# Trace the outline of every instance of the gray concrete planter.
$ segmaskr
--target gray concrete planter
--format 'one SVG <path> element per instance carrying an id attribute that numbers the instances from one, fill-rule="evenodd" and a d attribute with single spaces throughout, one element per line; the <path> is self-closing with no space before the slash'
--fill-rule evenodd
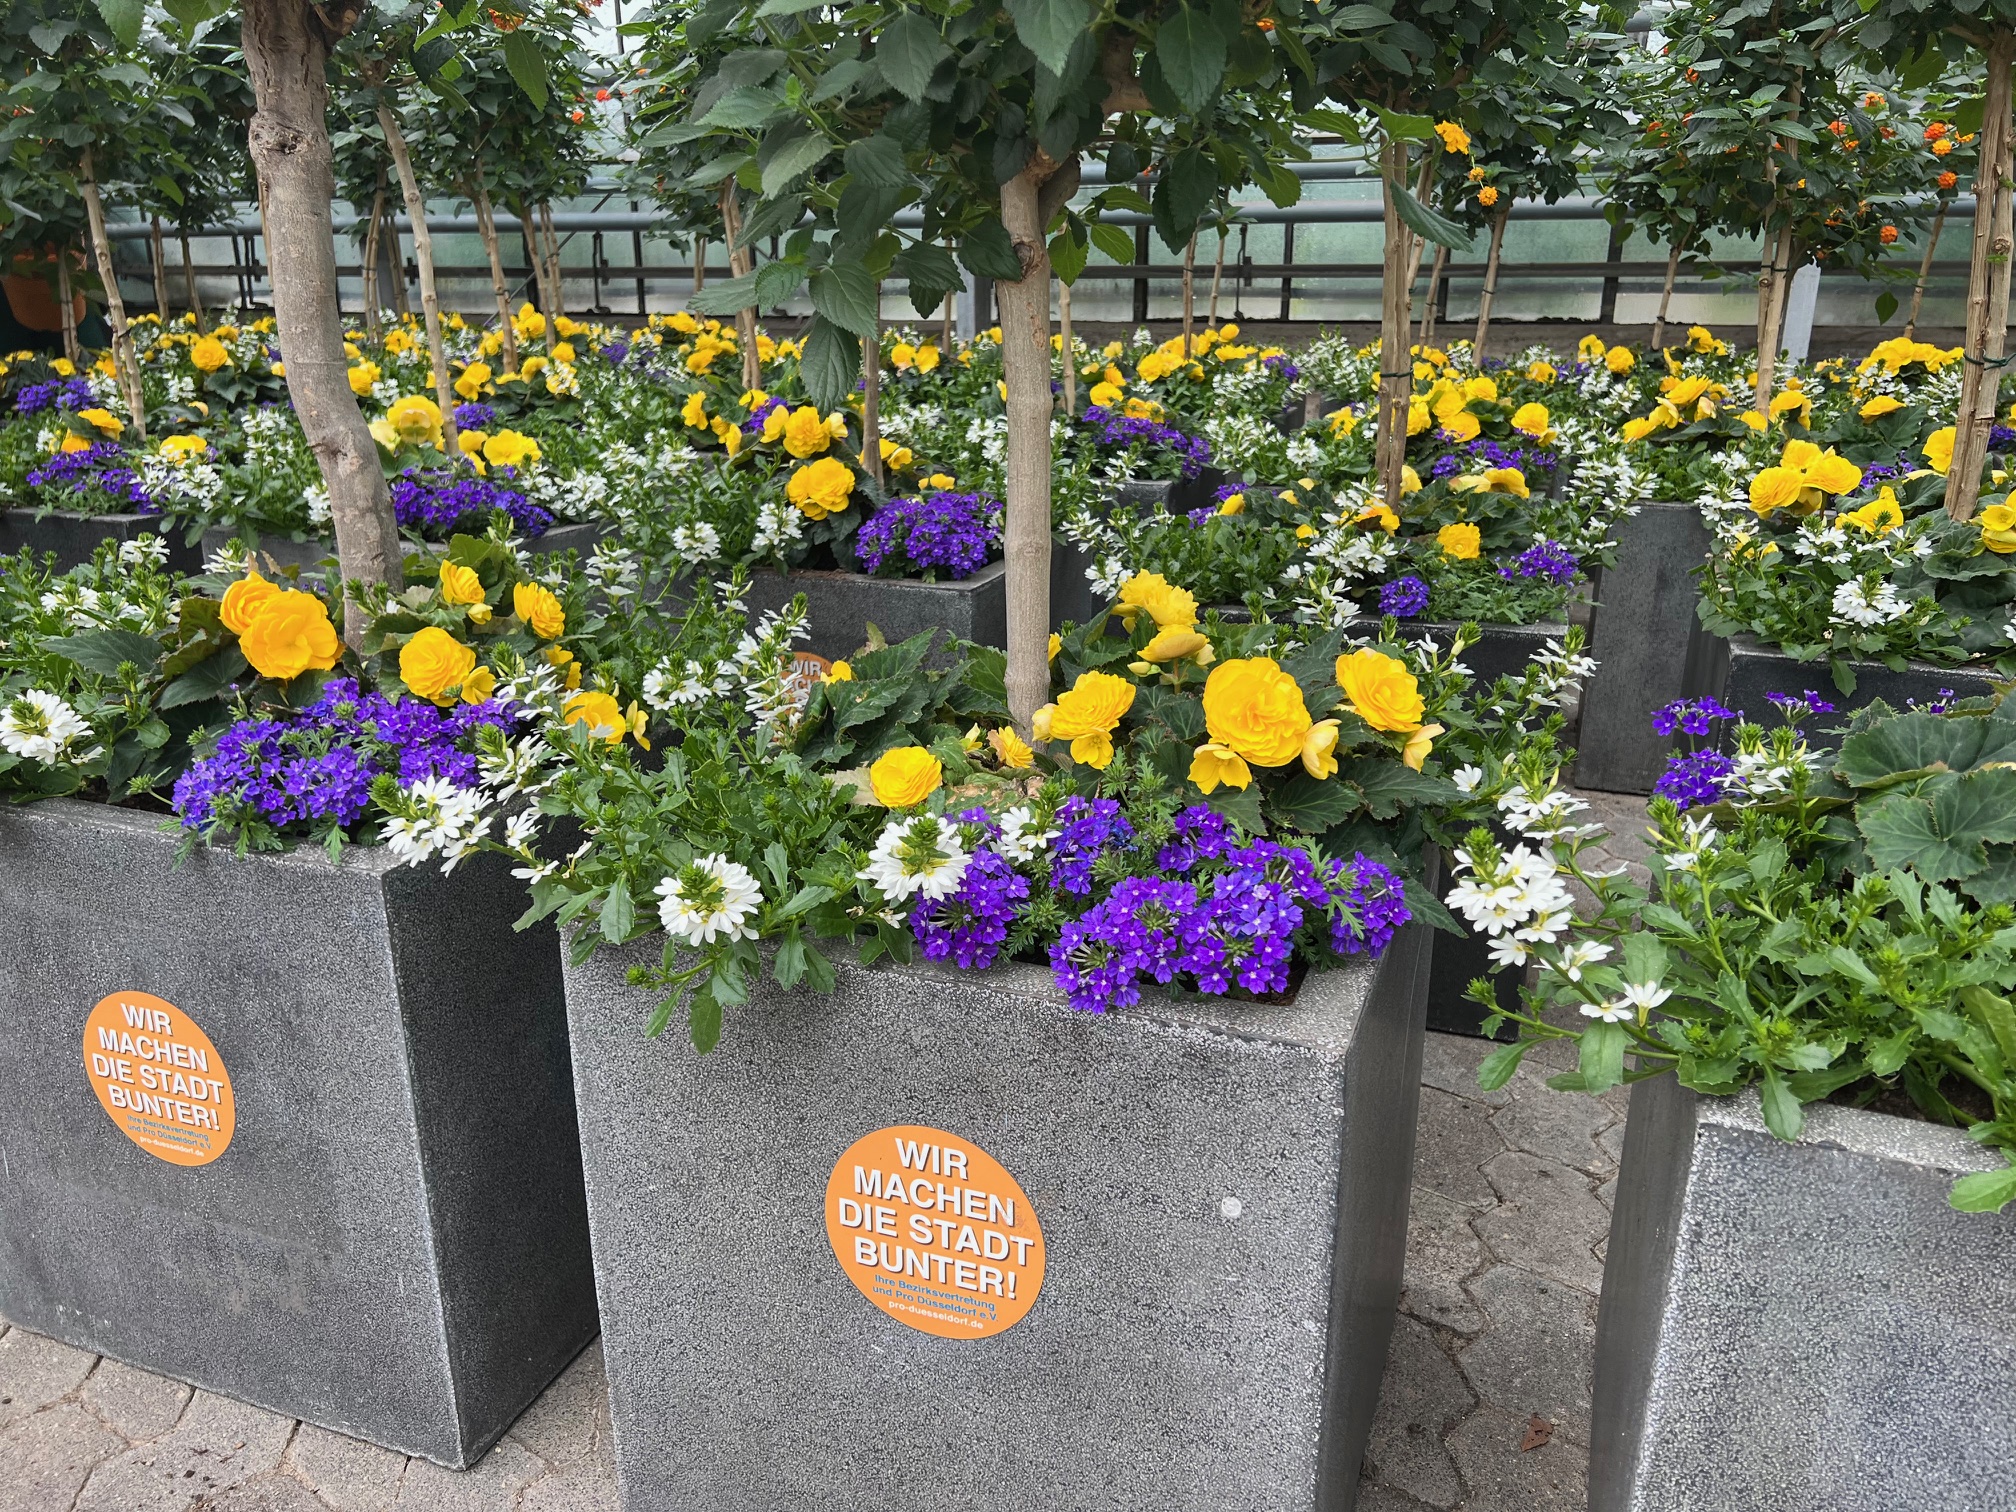
<path id="1" fill-rule="evenodd" d="M 676 1034 L 645 1038 L 650 996 L 625 984 L 624 966 L 658 955 L 637 947 L 568 970 L 568 1002 L 620 1484 L 628 1512 L 832 1508 L 858 1512 L 1172 1512 L 1349 1512 L 1384 1364 L 1404 1247 L 1421 1051 L 1423 930 L 1404 932 L 1380 964 L 1309 977 L 1291 1006 L 1167 1000 L 1101 1016 L 1072 1011 L 1044 968 L 1012 965 L 974 976 L 932 966 L 874 969 L 843 963 L 835 995 L 783 998 L 760 986 L 753 1005 L 730 1010 L 719 1050 L 700 1058 Z M 937 1337 L 886 1312 L 844 1267 L 824 1215 L 855 1141 L 905 1124 L 970 1139 L 1018 1182 L 1048 1250 L 1040 1292 L 1018 1323 L 984 1337 Z"/>
<path id="2" fill-rule="evenodd" d="M 1999 1158 L 1953 1129 L 1839 1107 L 1811 1106 L 1802 1140 L 1786 1146 L 1766 1132 L 1755 1095 L 1705 1100 L 1661 1076 L 1634 1087 L 1599 1311 L 1589 1504 L 1592 1512 L 1915 1512 L 1932 1509 L 2006 1512 L 2016 1504 L 2016 1421 L 2008 1409 L 2016 1378 L 2016 1216 L 1958 1213 L 1946 1201 L 1954 1175 L 1999 1166 Z"/>
<path id="3" fill-rule="evenodd" d="M 1826 660 L 1803 662 L 1748 636 L 1725 640 L 1700 631 L 1688 656 L 1689 697 L 1717 696 L 1730 708 L 1768 726 L 1778 721 L 1768 696 L 1800 697 L 1809 689 L 1836 706 L 1837 714 L 1811 716 L 1799 722 L 1811 746 L 1829 749 L 1839 746 L 1841 736 L 1828 732 L 1845 723 L 1852 712 L 1880 699 L 1900 711 L 1912 703 L 1929 704 L 1949 693 L 1961 697 L 1985 695 L 1994 691 L 1994 676 L 1984 671 L 1910 662 L 1902 672 L 1875 662 L 1855 662 L 1856 686 L 1853 695 L 1839 693 Z"/>
<path id="4" fill-rule="evenodd" d="M 107 539 L 124 542 L 146 535 L 158 536 L 168 547 L 170 567 L 192 571 L 199 563 L 199 552 L 184 544 L 185 526 L 158 514 L 116 514 L 92 515 L 69 511 L 50 511 L 44 514 L 30 508 L 0 508 L 0 554 L 13 555 L 24 549 L 55 553 L 59 572 L 88 562 L 100 544 Z"/>
<path id="5" fill-rule="evenodd" d="M 1656 710 L 1680 698 L 1709 675 L 1707 667 L 1693 667 L 1691 659 L 1711 656 L 1713 649 L 1697 622 L 1698 587 L 1693 573 L 1710 552 L 1710 537 L 1699 508 L 1693 504 L 1645 501 L 1619 524 L 1616 565 L 1603 570 L 1591 622 L 1591 652 L 1599 664 L 1585 691 L 1577 740 L 1576 782 L 1582 786 L 1610 792 L 1649 794 L 1665 768 L 1670 742 L 1653 731 L 1650 719 Z"/>
<path id="6" fill-rule="evenodd" d="M 0 982 L 9 1017 L 0 1047 L 0 1314 L 26 1327 L 156 1372 L 456 1468 L 473 1463 L 597 1330 L 556 936 L 549 930 L 511 931 L 525 894 L 498 857 L 478 857 L 444 879 L 435 868 L 392 869 L 384 852 L 351 850 L 336 867 L 319 851 L 245 857 L 199 851 L 180 867 L 158 817 L 62 799 L 0 811 L 0 915 L 9 921 Z M 166 1098 L 120 1115 L 93 1084 L 87 1019 L 102 1000 L 136 992 L 166 1000 L 208 1038 L 202 1071 L 229 1081 L 195 1106 Z M 184 1164 L 156 1154 L 140 1140 L 211 1139 L 208 1163 Z M 235 1109 L 235 1130 L 206 1136 L 202 1122 L 220 1103 Z M 149 1061 L 189 1067 L 192 1050 L 150 1054 L 141 1046 L 140 1082 Z"/>
<path id="7" fill-rule="evenodd" d="M 964 580 L 929 583 L 830 570 L 764 571 L 753 574 L 745 601 L 752 616 L 781 608 L 802 591 L 808 598 L 810 640 L 804 647 L 831 660 L 850 657 L 867 645 L 869 623 L 875 625 L 891 645 L 933 629 L 949 640 L 963 640 L 1000 649 L 1006 642 L 1006 565 L 997 561 Z"/>

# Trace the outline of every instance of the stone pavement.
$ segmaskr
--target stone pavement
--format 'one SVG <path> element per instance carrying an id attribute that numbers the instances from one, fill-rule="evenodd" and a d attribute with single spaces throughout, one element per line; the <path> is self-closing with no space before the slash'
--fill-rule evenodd
<path id="1" fill-rule="evenodd" d="M 1427 1037 L 1405 1286 L 1361 1487 L 1361 1512 L 1583 1512 L 1595 1315 L 1626 1106 L 1621 1089 L 1601 1099 L 1550 1091 L 1544 1077 L 1573 1065 L 1567 1053 L 1535 1052 L 1504 1089 L 1481 1092 L 1474 1073 L 1489 1044 L 1434 1033 Z M 473 1471 L 456 1474 L 0 1325 L 0 1512 L 617 1512 L 605 1384 L 599 1345 L 591 1345 Z M 1583 794 L 1617 834 L 1604 848 L 1611 859 L 1635 861 L 1642 800 Z"/>

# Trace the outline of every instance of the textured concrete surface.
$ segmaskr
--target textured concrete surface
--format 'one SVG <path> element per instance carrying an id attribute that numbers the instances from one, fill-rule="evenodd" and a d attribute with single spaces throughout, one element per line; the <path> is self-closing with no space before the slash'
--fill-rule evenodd
<path id="1" fill-rule="evenodd" d="M 1648 794 L 1664 768 L 1669 741 L 1655 734 L 1649 721 L 1654 711 L 1685 694 L 1688 683 L 1687 655 L 1703 649 L 1696 614 L 1699 587 L 1692 573 L 1708 554 L 1711 539 L 1698 507 L 1685 503 L 1644 501 L 1617 526 L 1617 565 L 1602 569 L 1589 649 L 1600 663 L 1587 688 L 1577 740 L 1576 781 L 1581 785 L 1618 793 Z"/>
<path id="2" fill-rule="evenodd" d="M 451 1464 L 480 1453 L 593 1335 L 596 1327 L 555 938 L 511 931 L 523 888 L 489 857 L 456 871 L 392 869 L 384 853 L 353 850 L 335 867 L 321 851 L 246 858 L 201 851 L 176 864 L 177 839 L 153 816 L 60 800 L 0 812 L 0 904 L 11 946 L 0 958 L 0 996 L 11 1008 L 0 1046 L 0 1260 L 0 1313 L 38 1332 L 214 1391 Z M 227 1149 L 206 1166 L 171 1165 L 136 1146 L 101 1108 L 84 1071 L 82 1027 L 94 1003 L 125 988 L 165 997 L 207 1033 L 236 1094 L 236 1132 Z M 119 1397 L 115 1371 L 95 1409 L 139 1435 L 172 1403 Z"/>
<path id="3" fill-rule="evenodd" d="M 964 580 L 932 583 L 870 577 L 859 573 L 833 571 L 755 572 L 744 600 L 752 616 L 779 609 L 801 592 L 807 596 L 810 638 L 802 647 L 832 660 L 852 657 L 868 643 L 868 624 L 873 623 L 891 645 L 933 629 L 945 637 L 999 648 L 1006 640 L 1005 564 L 996 562 Z"/>
<path id="4" fill-rule="evenodd" d="M 1006 966 L 972 978 L 931 966 L 868 970 L 843 962 L 839 992 L 730 1010 L 720 1051 L 702 1059 L 677 1037 L 643 1038 L 650 998 L 623 981 L 624 953 L 569 971 L 568 998 L 621 1482 L 631 1512 L 676 1508 L 1053 1509 L 1095 1499 L 1102 1508 L 1275 1512 L 1344 1504 L 1355 1481 L 1400 1287 L 1421 1038 L 1420 931 L 1409 931 L 1379 964 L 1309 977 L 1292 1006 L 1163 1001 L 1098 1017 L 1071 1011 L 1042 969 Z M 1042 1225 L 1049 1259 L 1039 1302 L 1018 1325 L 984 1339 L 941 1340 L 894 1321 L 857 1294 L 829 1247 L 821 1210 L 834 1161 L 860 1136 L 899 1123 L 948 1129 L 981 1147 L 1019 1180 Z"/>
<path id="5" fill-rule="evenodd" d="M 1787 1146 L 1766 1132 L 1754 1092 L 1729 1101 L 1699 1099 L 1663 1077 L 1636 1087 L 1598 1353 L 1592 1506 L 1599 1512 L 1671 1512 L 1710 1507 L 1768 1507 L 1789 1512 L 1901 1512 L 1908 1508 L 2016 1508 L 2016 1428 L 2007 1411 L 2008 1384 L 2016 1378 L 2016 1216 L 1954 1213 L 1946 1196 L 1955 1174 L 1999 1167 L 1999 1159 L 1954 1130 L 1838 1107 L 1811 1108 L 1801 1141 Z"/>
<path id="6" fill-rule="evenodd" d="M 1550 1161 L 1560 1182 L 1604 1194 L 1615 1176 L 1605 1140 L 1624 1131 L 1615 1102 L 1567 1097 L 1543 1086 L 1551 1067 L 1535 1066 L 1495 1093 L 1476 1089 L 1474 1068 L 1490 1045 L 1431 1033 L 1427 1037 L 1403 1294 L 1359 1489 L 1358 1512 L 1581 1512 L 1590 1369 L 1594 1298 L 1587 1291 L 1549 1279 L 1593 1246 L 1587 1229 L 1500 1252 L 1479 1234 L 1506 1204 L 1482 1168 L 1511 1149 Z M 464 1478 L 313 1426 L 298 1426 L 277 1468 L 232 1493 L 268 1499 L 209 1503 L 248 1512 L 395 1512 L 450 1506 L 477 1512 L 618 1512 L 600 1346 L 591 1348 L 512 1426 L 505 1441 L 544 1468 L 527 1482 L 519 1454 Z M 149 1452 L 174 1430 L 192 1394 L 184 1387 L 16 1330 L 0 1337 L 0 1512 L 66 1512 L 93 1471 L 136 1450 Z M 1535 1414 L 1561 1423 L 1545 1445 L 1523 1451 Z M 200 1493 L 193 1492 L 170 1512 L 191 1512 Z M 1592 1123 L 1606 1124 L 1593 1146 L 1586 1131 Z"/>

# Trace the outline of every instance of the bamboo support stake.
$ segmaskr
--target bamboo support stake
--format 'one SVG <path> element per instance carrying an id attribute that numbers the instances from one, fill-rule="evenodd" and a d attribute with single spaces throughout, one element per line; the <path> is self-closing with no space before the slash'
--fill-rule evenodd
<path id="1" fill-rule="evenodd" d="M 59 305 L 64 355 L 73 365 L 81 367 L 82 359 L 75 309 L 75 297 L 70 274 L 70 250 L 66 247 L 58 250 L 56 259 L 57 295 Z"/>
<path id="2" fill-rule="evenodd" d="M 953 295 L 948 294 L 944 300 L 941 325 L 941 360 L 950 360 L 955 348 L 955 304 Z"/>
<path id="3" fill-rule="evenodd" d="M 1980 139 L 1963 384 L 1956 420 L 1955 443 L 1945 496 L 1948 517 L 1958 520 L 1970 519 L 1977 505 L 1990 434 L 1997 411 L 2007 339 L 2012 241 L 2011 148 L 2011 68 L 2016 59 L 2016 32 L 1996 32 L 1987 50 L 1987 85 Z"/>
<path id="4" fill-rule="evenodd" d="M 377 191 L 368 217 L 362 252 L 362 300 L 364 307 L 364 324 L 367 332 L 374 340 L 380 335 L 380 306 L 379 267 L 385 195 L 382 186 Z"/>
<path id="5" fill-rule="evenodd" d="M 1076 416 L 1077 365 L 1075 357 L 1072 315 L 1072 285 L 1059 281 L 1059 319 L 1062 348 L 1063 401 L 1066 415 L 1072 417 Z"/>
<path id="6" fill-rule="evenodd" d="M 92 149 L 84 148 L 80 160 L 79 188 L 85 205 L 93 249 L 106 300 L 108 320 L 111 328 L 113 362 L 127 400 L 137 440 L 144 447 L 147 437 L 144 391 L 113 258 L 100 192 L 95 177 Z"/>
<path id="7" fill-rule="evenodd" d="M 735 182 L 732 177 L 723 182 L 719 200 L 729 254 L 731 277 L 741 277 L 753 271 L 753 253 L 739 242 L 742 224 Z M 760 388 L 761 372 L 757 348 L 756 309 L 753 303 L 737 310 L 738 343 L 741 348 L 743 383 L 745 390 L 753 391 Z"/>
<path id="8" fill-rule="evenodd" d="M 1495 294 L 1495 287 L 1500 267 L 1504 231 L 1512 203 L 1508 199 L 1494 220 L 1488 252 L 1484 283 L 1480 296 L 1478 321 L 1473 339 L 1472 362 L 1481 364 L 1486 346 Z"/>
<path id="9" fill-rule="evenodd" d="M 1051 510 L 1051 420 L 1055 406 L 1050 389 L 1051 270 L 1040 203 L 1042 184 L 1036 163 L 1048 160 L 1042 155 L 1001 187 L 1002 219 L 1023 270 L 1020 280 L 996 282 L 1007 412 L 1005 559 L 1006 563 L 1006 697 L 1015 726 L 1033 737 L 1032 718 L 1047 700 L 1051 683 L 1046 641 L 1050 630 Z"/>
<path id="10" fill-rule="evenodd" d="M 1388 140 L 1382 147 L 1382 183 L 1384 203 L 1384 256 L 1377 433 L 1378 474 L 1383 500 L 1397 511 L 1401 503 L 1408 413 L 1412 390 L 1412 368 L 1407 344 L 1410 331 L 1408 270 L 1415 240 L 1400 217 L 1395 189 L 1401 184 L 1406 168 L 1405 143 Z"/>
<path id="11" fill-rule="evenodd" d="M 694 243 L 692 284 L 694 294 L 704 291 L 706 279 L 706 259 L 707 237 L 696 233 Z"/>
<path id="12" fill-rule="evenodd" d="M 1214 266 L 1207 323 L 1215 329 L 1218 321 L 1220 294 L 1227 241 L 1227 231 L 1222 225 L 1218 232 L 1218 244 Z"/>
<path id="13" fill-rule="evenodd" d="M 552 302 L 549 314 L 554 321 L 565 315 L 564 277 L 560 255 L 560 249 L 551 208 L 550 201 L 542 201 L 538 208 L 539 219 L 545 240 L 545 254 L 548 259 L 549 271 L 548 275 Z"/>
<path id="14" fill-rule="evenodd" d="M 502 263 L 492 204 L 482 174 L 483 170 L 480 158 L 476 164 L 471 196 L 490 267 L 493 295 L 498 315 L 504 373 L 516 373 L 519 367 L 515 330 L 509 306 L 509 287 Z"/>
<path id="15" fill-rule="evenodd" d="M 168 286 L 162 225 L 158 215 L 150 216 L 149 250 L 158 328 L 167 329 L 170 317 Z"/>
<path id="16" fill-rule="evenodd" d="M 1948 206 L 1942 203 L 1933 221 L 1913 293 L 1904 335 L 1906 340 L 1914 340 L 1916 327 L 1922 310 L 1922 303 L 1930 272 L 1946 219 Z"/>
<path id="17" fill-rule="evenodd" d="M 178 225 L 177 229 L 189 307 L 195 318 L 196 328 L 199 334 L 207 333 L 207 321 L 202 305 L 194 267 L 190 240 L 186 228 Z"/>
<path id="18" fill-rule="evenodd" d="M 879 403 L 881 352 L 878 337 L 863 340 L 863 389 L 861 462 L 878 487 L 886 482 L 880 442 Z M 879 281 L 877 292 L 879 310 Z"/>
<path id="19" fill-rule="evenodd" d="M 1432 263 L 1421 324 L 1420 345 L 1425 349 L 1431 345 L 1434 337 L 1438 310 L 1438 298 L 1447 263 L 1448 248 L 1438 243 Z"/>
<path id="20" fill-rule="evenodd" d="M 1651 346 L 1656 351 L 1663 350 L 1665 329 L 1668 319 L 1671 300 L 1677 279 L 1677 273 L 1682 254 L 1681 242 L 1676 236 L 1670 249 L 1663 280 L 1661 296 L 1651 336 Z"/>
<path id="21" fill-rule="evenodd" d="M 1194 230 L 1186 246 L 1182 268 L 1182 354 L 1186 362 L 1191 358 L 1193 351 L 1195 296 L 1195 274 L 1196 234 Z"/>
<path id="22" fill-rule="evenodd" d="M 1768 269 L 1760 282 L 1759 321 L 1757 333 L 1756 368 L 1753 404 L 1757 412 L 1768 414 L 1775 387 L 1778 328 L 1790 280 L 1792 232 L 1789 223 L 1767 242 Z"/>
<path id="23" fill-rule="evenodd" d="M 430 231 L 425 206 L 403 134 L 391 110 L 381 100 L 376 114 L 398 177 L 412 227 L 430 360 L 433 370 L 436 401 L 442 415 L 443 449 L 450 461 L 460 460 L 453 414 L 455 397 L 446 358 Z"/>

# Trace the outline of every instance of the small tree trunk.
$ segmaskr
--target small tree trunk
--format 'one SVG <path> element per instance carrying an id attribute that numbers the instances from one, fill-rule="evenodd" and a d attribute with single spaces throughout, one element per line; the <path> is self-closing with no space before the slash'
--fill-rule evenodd
<path id="1" fill-rule="evenodd" d="M 1378 476 L 1384 501 L 1397 512 L 1401 504 L 1409 403 L 1412 391 L 1412 367 L 1408 345 L 1410 322 L 1408 311 L 1409 266 L 1414 240 L 1399 214 L 1395 187 L 1403 183 L 1408 155 L 1404 143 L 1388 139 L 1381 148 L 1384 209 L 1384 255 L 1377 433 Z"/>
<path id="2" fill-rule="evenodd" d="M 2011 67 L 2016 58 L 2016 31 L 2002 29 L 1993 33 L 1987 52 L 1987 85 L 1980 139 L 1964 374 L 1956 422 L 1956 441 L 1945 494 L 1945 508 L 1951 519 L 1968 520 L 1977 506 L 1989 437 L 1998 408 L 2002 359 L 2006 352 L 2012 242 L 2016 242 L 2016 227 L 2012 227 L 2011 162 Z"/>
<path id="3" fill-rule="evenodd" d="M 729 257 L 731 276 L 740 278 L 753 270 L 753 254 L 740 241 L 742 223 L 735 181 L 732 177 L 723 182 L 719 199 Z M 757 349 L 756 310 L 753 304 L 737 311 L 738 343 L 741 349 L 743 384 L 746 391 L 760 388 L 761 372 Z"/>
<path id="4" fill-rule="evenodd" d="M 1004 550 L 1007 574 L 1006 695 L 1016 727 L 1028 734 L 1033 715 L 1048 699 L 1050 680 L 1047 645 L 1050 622 L 1051 487 L 1050 296 L 1051 267 L 1039 201 L 1041 165 L 1052 166 L 1040 151 L 1030 165 L 1001 187 L 1002 220 L 1019 256 L 1023 277 L 995 283 L 1007 393 L 1006 520 Z"/>
<path id="5" fill-rule="evenodd" d="M 437 405 L 442 413 L 444 452 L 452 462 L 459 457 L 453 414 L 455 396 L 446 358 L 431 239 L 424 198 L 417 182 L 404 136 L 390 108 L 381 101 L 376 114 L 397 174 L 411 223 Z"/>
<path id="6" fill-rule="evenodd" d="M 159 215 L 150 216 L 149 251 L 157 320 L 160 328 L 165 329 L 170 319 L 170 312 L 163 232 Z"/>
<path id="7" fill-rule="evenodd" d="M 556 321 L 565 315 L 565 301 L 563 275 L 558 242 L 550 202 L 542 201 L 538 207 L 539 224 L 544 236 L 544 246 L 548 269 L 548 281 L 551 300 L 549 318 Z M 549 331 L 549 345 L 554 336 Z"/>
<path id="8" fill-rule="evenodd" d="M 1500 268 L 1504 231 L 1511 207 L 1509 197 L 1493 221 L 1484 282 L 1480 297 L 1478 320 L 1473 340 L 1472 361 L 1481 367 L 1487 342 L 1495 294 L 1495 286 Z"/>
<path id="9" fill-rule="evenodd" d="M 1182 354 L 1186 361 L 1191 358 L 1193 351 L 1195 296 L 1195 262 L 1197 237 L 1194 231 L 1186 246 L 1182 268 Z"/>
<path id="10" fill-rule="evenodd" d="M 1425 239 L 1409 231 L 1407 235 L 1406 273 L 1403 293 L 1408 303 L 1406 314 L 1411 334 L 1411 300 L 1413 286 L 1418 277 L 1426 243 Z M 1429 145 L 1416 186 L 1415 198 L 1423 203 L 1427 202 L 1441 150 L 1439 143 Z M 1402 163 L 1404 169 L 1405 151 L 1403 146 Z"/>
<path id="11" fill-rule="evenodd" d="M 380 300 L 378 265 L 380 261 L 382 218 L 385 197 L 382 187 L 376 194 L 368 215 L 361 254 L 362 260 L 361 295 L 364 306 L 364 325 L 369 336 L 376 340 L 380 332 L 379 306 Z"/>
<path id="12" fill-rule="evenodd" d="M 1767 415 L 1775 387 L 1778 326 L 1790 280 L 1792 231 L 1789 223 L 1768 242 L 1771 261 L 1766 283 L 1760 286 L 1759 323 L 1757 333 L 1757 367 L 1753 402 L 1756 410 Z"/>
<path id="13" fill-rule="evenodd" d="M 1214 266 L 1209 303 L 1208 324 L 1215 328 L 1218 320 L 1219 302 L 1227 240 L 1227 230 L 1221 226 L 1218 232 L 1218 244 Z"/>
<path id="14" fill-rule="evenodd" d="M 511 317 L 508 282 L 503 268 L 492 206 L 482 175 L 482 163 L 478 159 L 472 189 L 472 200 L 490 267 L 494 298 L 500 322 L 503 371 L 515 374 L 519 366 L 514 324 Z"/>
<path id="15" fill-rule="evenodd" d="M 696 233 L 693 254 L 693 291 L 696 295 L 704 290 L 706 279 L 706 260 L 707 238 Z"/>
<path id="16" fill-rule="evenodd" d="M 144 391 L 117 276 L 100 193 L 95 179 L 92 149 L 86 147 L 80 157 L 79 190 L 84 201 L 98 269 L 105 294 L 108 318 L 111 328 L 113 361 L 130 409 L 137 440 L 144 446 L 147 440 Z"/>
<path id="17" fill-rule="evenodd" d="M 1447 265 L 1448 247 L 1438 244 L 1432 263 L 1421 327 L 1420 344 L 1424 349 L 1432 344 L 1436 325 L 1441 286 Z"/>
<path id="18" fill-rule="evenodd" d="M 64 355 L 73 365 L 82 366 L 82 354 L 78 334 L 75 306 L 75 297 L 70 272 L 70 249 L 65 247 L 58 249 L 56 260 L 56 279 Z"/>
<path id="19" fill-rule="evenodd" d="M 404 247 L 396 223 L 396 214 L 388 196 L 384 203 L 381 245 L 389 243 L 390 269 L 393 275 L 391 308 L 403 321 L 411 312 L 405 269 Z M 384 180 L 382 169 L 380 173 L 381 193 Z"/>
<path id="20" fill-rule="evenodd" d="M 1651 346 L 1655 351 L 1663 350 L 1665 328 L 1667 323 L 1671 300 L 1677 279 L 1677 273 L 1682 254 L 1681 242 L 1677 234 L 1670 248 L 1663 282 L 1661 296 L 1651 335 Z"/>
<path id="21" fill-rule="evenodd" d="M 345 580 L 401 585 L 404 569 L 398 532 L 378 453 L 350 386 L 337 288 L 330 205 L 335 189 L 326 120 L 328 43 L 312 10 L 294 0 L 243 0 L 243 47 L 258 106 L 249 130 L 250 149 L 270 206 L 275 310 L 290 398 L 328 488 L 341 574 Z M 361 643 L 362 615 L 345 615 L 345 632 L 353 647 Z"/>
<path id="22" fill-rule="evenodd" d="M 194 267 L 190 239 L 186 228 L 178 226 L 178 235 L 189 307 L 195 318 L 196 329 L 200 333 L 207 333 L 207 321 L 201 300 Z"/>
<path id="23" fill-rule="evenodd" d="M 873 480 L 880 486 L 886 480 L 880 446 L 879 413 L 880 366 L 881 355 L 879 337 L 863 340 L 862 464 Z"/>
<path id="24" fill-rule="evenodd" d="M 1921 313 L 1924 294 L 1949 207 L 1943 203 L 1934 218 L 1914 289 L 1904 334 L 1906 340 L 1915 340 L 1915 330 Z"/>
<path id="25" fill-rule="evenodd" d="M 1075 417 L 1077 410 L 1077 367 L 1075 356 L 1072 317 L 1072 285 L 1059 281 L 1059 321 L 1062 346 L 1062 370 L 1064 407 L 1066 416 Z"/>

